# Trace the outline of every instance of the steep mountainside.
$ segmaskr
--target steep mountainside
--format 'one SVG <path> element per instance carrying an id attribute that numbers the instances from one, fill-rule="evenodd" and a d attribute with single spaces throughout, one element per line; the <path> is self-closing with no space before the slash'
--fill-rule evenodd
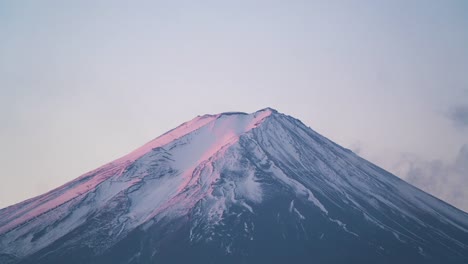
<path id="1" fill-rule="evenodd" d="M 232 113 L 200 116 L 168 132 L 129 154 L 84 175 L 50 192 L 4 209 L 0 210 L 0 263 L 269 263 L 386 263 L 468 263 L 468 215 L 420 190 L 341 147 L 315 132 L 296 119 L 269 108 L 250 114 Z"/>

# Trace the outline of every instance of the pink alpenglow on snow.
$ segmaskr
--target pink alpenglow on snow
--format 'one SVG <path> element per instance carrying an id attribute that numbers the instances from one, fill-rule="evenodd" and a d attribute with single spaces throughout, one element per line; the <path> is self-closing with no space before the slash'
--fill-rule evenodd
<path id="1" fill-rule="evenodd" d="M 94 190 L 100 185 L 106 183 L 113 186 L 112 193 L 101 194 L 102 201 L 97 202 L 104 203 L 110 197 L 123 190 L 127 189 L 131 186 L 139 183 L 141 179 L 122 181 L 119 177 L 129 166 L 138 161 L 145 162 L 145 155 L 157 148 L 171 148 L 170 154 L 179 173 L 171 183 L 171 186 L 166 186 L 162 182 L 157 190 L 147 193 L 146 197 L 141 197 L 142 201 L 141 206 L 136 206 L 131 218 L 146 217 L 152 216 L 143 214 L 148 211 L 143 207 L 157 196 L 166 196 L 168 201 L 186 188 L 193 181 L 192 176 L 197 165 L 208 160 L 217 153 L 236 142 L 241 135 L 255 128 L 266 118 L 271 115 L 274 110 L 267 108 L 251 114 L 227 113 L 199 116 L 187 122 L 151 141 L 127 155 L 81 176 L 75 180 L 36 198 L 31 199 L 5 209 L 16 212 L 7 219 L 0 219 L 0 233 L 16 228 L 22 223 L 31 221 L 53 209 L 61 206 L 65 208 L 84 199 L 89 192 Z M 171 145 L 176 139 L 192 143 L 184 145 Z M 53 220 L 58 215 L 50 215 L 48 220 Z M 74 226 L 81 221 L 75 221 Z"/>
<path id="2" fill-rule="evenodd" d="M 224 127 L 219 127 L 220 125 L 214 123 L 219 123 L 219 118 L 222 117 L 229 116 L 229 113 L 213 115 L 206 115 L 197 117 L 187 122 L 151 141 L 127 155 L 117 160 L 118 161 L 126 160 L 133 161 L 137 159 L 153 149 L 159 147 L 161 147 L 192 132 L 201 128 L 207 125 L 212 127 L 213 136 L 222 135 L 226 132 L 230 133 L 230 137 L 234 137 L 246 132 L 256 127 L 259 121 L 272 114 L 273 109 L 267 108 L 246 116 L 240 120 L 237 118 L 232 118 L 227 123 L 223 122 Z"/>

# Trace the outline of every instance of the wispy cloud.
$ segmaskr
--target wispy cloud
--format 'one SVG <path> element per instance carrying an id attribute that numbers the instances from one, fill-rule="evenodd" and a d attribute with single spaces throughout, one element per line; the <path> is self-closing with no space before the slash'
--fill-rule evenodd
<path id="1" fill-rule="evenodd" d="M 406 181 L 428 193 L 468 213 L 468 144 L 463 144 L 460 148 L 456 156 L 453 160 L 445 160 L 439 159 L 429 160 L 422 158 L 419 154 L 405 152 L 403 153 L 395 153 L 395 155 L 380 156 L 372 156 L 371 151 L 362 143 L 358 141 L 350 145 L 349 148 L 358 154 L 374 162 Z"/>
<path id="2" fill-rule="evenodd" d="M 363 143 L 360 141 L 355 141 L 354 143 L 349 146 L 350 151 L 351 150 L 358 155 L 361 155 L 362 153 L 363 147 Z"/>
<path id="3" fill-rule="evenodd" d="M 452 120 L 457 127 L 461 127 L 462 128 L 468 127 L 468 104 L 466 105 L 458 105 L 454 107 L 451 110 L 448 114 L 448 118 Z"/>
<path id="4" fill-rule="evenodd" d="M 455 160 L 447 163 L 440 160 L 427 161 L 417 160 L 412 160 L 407 163 L 408 167 L 406 175 L 404 178 L 409 182 L 427 192 L 467 212 L 468 212 L 468 185 L 466 184 L 468 181 L 468 145 L 461 146 L 461 148 Z"/>

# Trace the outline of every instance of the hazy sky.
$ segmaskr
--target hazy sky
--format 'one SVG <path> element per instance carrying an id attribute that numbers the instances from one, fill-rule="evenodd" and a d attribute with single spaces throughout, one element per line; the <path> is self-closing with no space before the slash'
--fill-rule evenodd
<path id="1" fill-rule="evenodd" d="M 127 153 L 166 131 L 200 114 L 230 111 L 252 112 L 268 106 L 298 118 L 327 137 L 438 196 L 468 211 L 468 93 L 468 1 L 299 1 L 34 1 L 0 1 L 0 208 L 40 194 Z"/>

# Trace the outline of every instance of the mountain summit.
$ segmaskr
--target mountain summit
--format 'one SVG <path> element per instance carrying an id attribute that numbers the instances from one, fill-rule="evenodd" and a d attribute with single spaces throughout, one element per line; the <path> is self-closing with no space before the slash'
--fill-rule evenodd
<path id="1" fill-rule="evenodd" d="M 127 155 L 86 174 L 50 192 L 0 210 L 0 263 L 222 263 L 468 263 L 468 214 L 418 189 L 313 131 L 298 120 L 269 108 L 250 114 L 236 112 L 199 116 L 160 136 Z"/>

